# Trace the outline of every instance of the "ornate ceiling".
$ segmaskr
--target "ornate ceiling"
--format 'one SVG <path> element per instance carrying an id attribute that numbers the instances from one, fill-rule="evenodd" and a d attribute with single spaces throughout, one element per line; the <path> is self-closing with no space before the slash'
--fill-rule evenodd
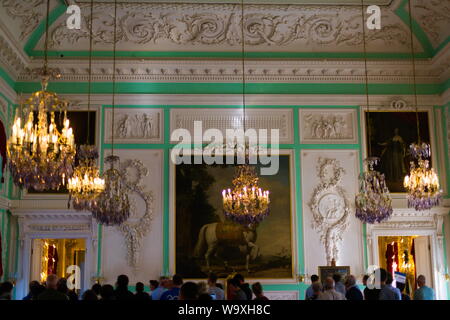
<path id="1" fill-rule="evenodd" d="M 137 0 L 123 2 L 119 5 L 118 44 L 119 57 L 126 59 L 209 58 L 240 58 L 242 45 L 240 20 L 241 16 L 240 0 L 215 1 L 201 0 L 182 1 L 174 0 L 154 1 Z M 361 59 L 363 49 L 360 0 L 246 0 L 244 15 L 245 27 L 245 51 L 249 59 L 291 59 L 296 58 L 321 59 Z M 45 16 L 46 0 L 3 0 L 0 4 L 0 58 L 8 69 L 23 70 L 34 58 L 41 57 L 44 44 L 44 30 L 42 22 Z M 89 46 L 87 24 L 89 20 L 89 0 L 51 0 L 50 55 L 63 64 L 86 59 Z M 379 4 L 382 9 L 382 29 L 367 31 L 367 45 L 370 58 L 385 59 L 410 59 L 410 33 L 408 25 L 408 0 L 371 0 L 369 4 Z M 450 0 L 412 0 L 416 51 L 419 58 L 432 58 L 449 61 L 440 57 L 448 43 L 450 36 Z M 96 57 L 106 59 L 112 57 L 113 19 L 113 9 L 112 0 L 95 1 L 94 26 L 94 48 Z M 69 30 L 66 26 L 66 7 L 73 2 L 81 6 L 83 19 L 81 30 Z M 434 70 L 442 67 L 433 65 Z"/>

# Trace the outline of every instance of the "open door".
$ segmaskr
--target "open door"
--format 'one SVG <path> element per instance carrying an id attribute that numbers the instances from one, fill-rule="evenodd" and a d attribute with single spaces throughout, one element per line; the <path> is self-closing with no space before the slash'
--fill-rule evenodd
<path id="1" fill-rule="evenodd" d="M 431 251 L 430 241 L 428 236 L 420 236 L 414 239 L 415 252 L 416 274 L 418 276 L 423 274 L 426 278 L 427 286 L 434 287 L 433 278 L 432 268 L 431 263 L 431 254 L 430 249 Z"/>

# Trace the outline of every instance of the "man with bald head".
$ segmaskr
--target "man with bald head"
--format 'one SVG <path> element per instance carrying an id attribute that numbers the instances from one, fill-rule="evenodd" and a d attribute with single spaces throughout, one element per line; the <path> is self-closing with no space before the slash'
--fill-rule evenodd
<path id="1" fill-rule="evenodd" d="M 424 275 L 420 275 L 417 279 L 417 284 L 419 288 L 415 291 L 414 296 L 414 300 L 435 300 L 435 294 L 433 289 L 427 286 L 426 285 L 426 279 Z"/>
<path id="2" fill-rule="evenodd" d="M 324 286 L 324 292 L 320 295 L 319 296 L 317 300 L 346 300 L 346 298 L 340 293 L 335 290 L 335 282 L 332 277 L 328 277 L 325 279 Z"/>
<path id="3" fill-rule="evenodd" d="M 38 296 L 37 300 L 46 300 L 63 301 L 67 301 L 69 300 L 68 296 L 58 291 L 57 290 L 58 277 L 54 274 L 50 274 L 47 278 L 46 283 L 46 289 Z"/>

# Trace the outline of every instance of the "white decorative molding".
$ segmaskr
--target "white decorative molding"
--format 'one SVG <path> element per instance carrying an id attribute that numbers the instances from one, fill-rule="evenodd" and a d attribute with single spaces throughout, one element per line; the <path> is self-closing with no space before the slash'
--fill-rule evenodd
<path id="1" fill-rule="evenodd" d="M 21 34 L 20 35 L 20 40 L 24 40 L 28 36 L 37 28 L 44 15 L 45 11 L 43 8 L 47 1 L 41 0 L 29 0 L 25 1 L 7 0 L 2 0 L 2 6 L 6 11 L 7 14 L 13 19 L 19 19 L 20 21 Z"/>
<path id="2" fill-rule="evenodd" d="M 216 59 L 200 60 L 194 59 L 178 60 L 145 59 L 137 60 L 125 59 L 117 62 L 116 67 L 116 80 L 123 82 L 218 82 L 242 82 L 242 63 L 235 60 L 220 60 Z M 334 59 L 282 60 L 267 60 L 263 63 L 259 60 L 248 59 L 245 64 L 245 70 L 246 80 L 250 82 L 281 82 L 285 83 L 294 82 L 345 82 L 360 83 L 365 81 L 365 64 L 360 60 L 351 59 L 341 60 Z M 388 81 L 394 83 L 403 83 L 412 81 L 411 63 L 407 60 L 373 60 L 368 62 L 368 76 L 370 82 L 384 83 Z M 52 67 L 56 67 L 61 71 L 62 77 L 60 81 L 89 81 L 89 72 L 87 62 L 79 59 L 64 58 L 64 59 L 52 61 Z M 421 83 L 442 83 L 441 76 L 448 70 L 440 65 L 448 61 L 440 58 L 436 67 L 433 61 L 421 60 L 416 62 L 416 80 Z M 93 60 L 92 76 L 94 81 L 112 81 L 112 73 L 111 60 Z M 20 81 L 29 81 L 34 79 L 30 73 L 23 70 L 18 77 Z M 29 65 L 30 69 L 39 68 L 43 62 L 37 59 Z"/>
<path id="3" fill-rule="evenodd" d="M 450 19 L 450 5 L 448 0 L 416 0 L 413 5 L 413 16 L 425 32 L 428 38 L 435 48 L 447 39 L 450 35 L 450 30 L 448 22 Z"/>
<path id="4" fill-rule="evenodd" d="M 332 261 L 339 261 L 339 244 L 342 240 L 345 231 L 349 224 L 348 220 L 351 206 L 344 189 L 338 185 L 340 183 L 342 176 L 345 172 L 337 159 L 319 158 L 317 170 L 320 181 L 319 185 L 314 189 L 312 197 L 308 204 L 313 214 L 312 227 L 318 231 L 325 248 L 326 254 L 327 265 L 331 265 Z"/>
<path id="5" fill-rule="evenodd" d="M 203 132 L 211 128 L 217 129 L 221 131 L 225 139 L 226 135 L 226 129 L 244 129 L 244 116 L 242 108 L 224 109 L 209 109 L 206 113 L 204 109 L 198 108 L 196 109 L 172 109 L 170 123 L 171 132 L 176 129 L 185 128 L 191 133 L 192 139 L 194 136 L 194 121 L 202 121 Z M 293 118 L 292 109 L 253 109 L 246 109 L 245 124 L 245 128 L 258 130 L 263 129 L 267 129 L 268 141 L 270 141 L 270 129 L 279 129 L 280 143 L 293 143 L 294 139 L 293 132 Z"/>
<path id="6" fill-rule="evenodd" d="M 91 227 L 90 224 L 72 224 L 68 225 L 64 224 L 32 224 L 27 226 L 27 227 L 30 231 L 39 232 L 64 232 L 68 233 L 72 232 L 89 231 Z"/>
<path id="7" fill-rule="evenodd" d="M 299 111 L 300 139 L 302 143 L 350 143 L 357 143 L 357 110 L 353 109 L 300 109 Z"/>
<path id="8" fill-rule="evenodd" d="M 148 175 L 148 171 L 141 161 L 137 160 L 126 160 L 120 164 L 120 172 L 130 195 L 135 194 L 145 202 L 145 209 L 143 214 L 138 213 L 136 204 L 130 196 L 131 208 L 131 214 L 128 220 L 116 228 L 124 235 L 127 249 L 127 256 L 128 264 L 137 270 L 142 239 L 150 230 L 152 219 L 153 221 L 153 193 L 145 191 L 145 189 L 142 185 L 143 178 Z M 134 176 L 134 180 L 129 178 Z"/>
<path id="9" fill-rule="evenodd" d="M 114 143 L 155 143 L 162 142 L 162 109 L 127 108 L 115 108 L 114 123 Z M 105 125 L 104 129 L 105 143 L 112 143 L 112 108 L 105 108 Z"/>
<path id="10" fill-rule="evenodd" d="M 265 291 L 264 294 L 269 300 L 299 300 L 299 296 L 298 291 Z"/>
<path id="11" fill-rule="evenodd" d="M 385 229 L 412 229 L 410 230 L 419 229 L 435 229 L 435 223 L 432 221 L 388 221 L 382 223 L 382 228 Z"/>
<path id="12" fill-rule="evenodd" d="M 157 46 L 159 51 L 163 51 L 167 48 L 188 47 L 225 48 L 241 47 L 241 10 L 239 5 L 233 4 L 177 3 L 120 3 L 118 10 L 118 51 L 128 47 L 135 48 L 144 45 L 151 48 Z M 304 47 L 319 47 L 323 50 L 341 51 L 362 44 L 362 30 L 359 26 L 361 19 L 361 9 L 357 6 L 348 6 L 288 5 L 284 4 L 270 5 L 250 4 L 245 7 L 244 21 L 245 44 L 251 48 L 271 48 L 275 50 Z M 367 37 L 368 47 L 376 50 L 376 44 L 380 42 L 396 50 L 409 51 L 409 30 L 390 7 L 382 7 L 383 30 L 373 30 Z M 75 32 L 67 28 L 64 17 L 59 19 L 51 29 L 52 47 L 58 50 L 86 46 L 89 33 L 85 22 L 90 20 L 88 3 L 81 6 L 85 19 L 81 29 Z M 110 47 L 113 40 L 112 24 L 113 16 L 113 4 L 102 3 L 95 6 L 94 23 L 94 42 L 98 48 Z"/>

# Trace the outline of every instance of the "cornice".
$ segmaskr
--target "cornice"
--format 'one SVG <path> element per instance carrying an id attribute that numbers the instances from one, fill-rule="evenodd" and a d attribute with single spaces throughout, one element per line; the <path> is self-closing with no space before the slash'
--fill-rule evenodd
<path id="1" fill-rule="evenodd" d="M 45 209 L 11 209 L 12 215 L 23 218 L 28 219 L 49 219 L 66 220 L 70 219 L 83 220 L 88 220 L 92 218 L 91 212 L 80 212 L 73 210 L 67 210 L 61 209 L 63 210 Z"/>
<path id="2" fill-rule="evenodd" d="M 242 82 L 242 62 L 238 60 L 142 60 L 121 60 L 117 62 L 116 80 L 122 82 L 225 82 Z M 245 66 L 246 80 L 250 82 L 338 82 L 362 83 L 365 79 L 365 65 L 363 60 L 338 60 L 324 59 L 310 60 L 245 60 Z M 412 65 L 410 61 L 398 60 L 384 60 L 382 61 L 369 61 L 368 66 L 369 80 L 374 83 L 391 82 L 405 83 L 412 80 Z M 89 80 L 87 61 L 72 60 L 53 61 L 52 66 L 60 69 L 63 77 L 61 81 L 85 82 Z M 418 83 L 440 83 L 440 73 L 444 71 L 439 68 L 434 68 L 429 60 L 417 61 L 416 70 Z M 95 60 L 93 64 L 92 82 L 112 81 L 112 71 L 111 61 Z M 34 80 L 26 69 L 19 77 L 18 81 L 30 81 Z M 30 65 L 30 69 L 40 67 L 39 61 L 35 61 Z"/>

